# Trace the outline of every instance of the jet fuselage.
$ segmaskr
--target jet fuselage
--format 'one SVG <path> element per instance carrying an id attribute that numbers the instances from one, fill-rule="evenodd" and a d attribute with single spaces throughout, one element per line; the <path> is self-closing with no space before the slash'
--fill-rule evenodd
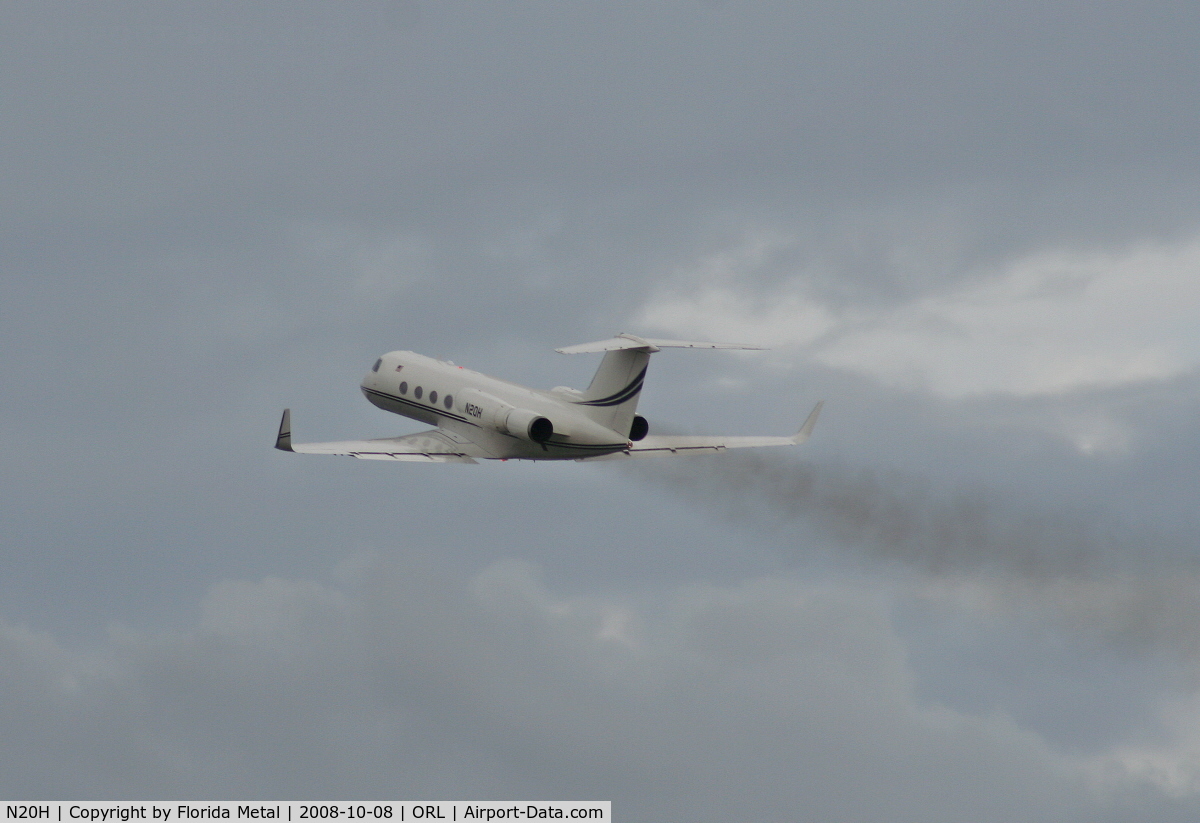
<path id="1" fill-rule="evenodd" d="M 360 385 L 369 402 L 382 409 L 466 436 L 497 459 L 555 459 L 570 460 L 613 453 L 630 448 L 628 433 L 619 433 L 595 421 L 581 410 L 581 393 L 566 389 L 539 391 L 409 351 L 394 351 L 382 356 Z"/>

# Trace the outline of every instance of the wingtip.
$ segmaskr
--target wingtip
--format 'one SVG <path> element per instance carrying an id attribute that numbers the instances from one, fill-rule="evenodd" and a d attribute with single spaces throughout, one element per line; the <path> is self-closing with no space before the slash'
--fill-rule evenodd
<path id="1" fill-rule="evenodd" d="M 290 452 L 294 451 L 291 444 L 291 423 L 290 408 L 286 408 L 283 412 L 276 439 L 275 448 L 281 450 Z"/>
<path id="2" fill-rule="evenodd" d="M 808 440 L 811 435 L 824 404 L 825 400 L 819 400 L 797 433 L 793 438 L 794 443 L 798 445 L 803 443 Z"/>

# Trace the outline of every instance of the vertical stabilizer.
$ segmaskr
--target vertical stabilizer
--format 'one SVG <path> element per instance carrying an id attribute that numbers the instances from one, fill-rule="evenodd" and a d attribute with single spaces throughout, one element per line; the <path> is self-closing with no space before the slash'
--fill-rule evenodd
<path id="1" fill-rule="evenodd" d="M 631 348 L 607 351 L 587 390 L 583 392 L 582 398 L 576 401 L 590 418 L 624 436 L 628 436 L 635 414 L 640 393 L 642 389 L 650 357 L 649 348 Z"/>

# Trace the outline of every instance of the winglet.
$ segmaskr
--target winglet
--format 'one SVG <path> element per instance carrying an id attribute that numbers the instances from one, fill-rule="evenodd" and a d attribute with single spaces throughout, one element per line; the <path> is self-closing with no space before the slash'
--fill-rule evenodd
<path id="1" fill-rule="evenodd" d="M 292 452 L 293 450 L 291 443 L 291 423 L 290 408 L 284 410 L 280 424 L 275 445 L 276 449 Z"/>
<path id="2" fill-rule="evenodd" d="M 820 400 L 815 406 L 800 429 L 792 439 L 795 445 L 799 445 L 807 441 L 811 435 L 817 421 L 820 412 L 824 404 L 824 400 Z"/>

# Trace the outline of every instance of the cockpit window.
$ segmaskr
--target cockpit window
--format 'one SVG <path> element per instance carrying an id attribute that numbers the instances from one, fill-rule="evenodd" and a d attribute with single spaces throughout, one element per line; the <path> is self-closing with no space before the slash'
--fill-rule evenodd
<path id="1" fill-rule="evenodd" d="M 382 358 L 378 358 L 372 369 L 373 372 L 377 372 L 382 364 Z"/>

